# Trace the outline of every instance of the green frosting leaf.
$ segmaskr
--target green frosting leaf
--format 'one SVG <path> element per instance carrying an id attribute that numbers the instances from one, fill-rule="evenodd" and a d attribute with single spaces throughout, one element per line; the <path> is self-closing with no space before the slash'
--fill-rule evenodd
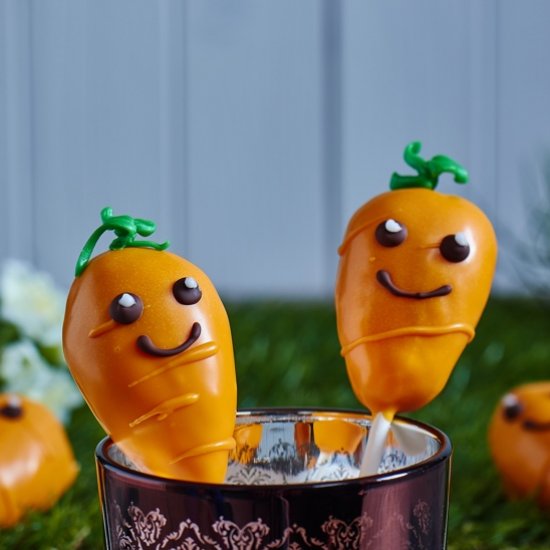
<path id="1" fill-rule="evenodd" d="M 422 188 L 435 189 L 438 183 L 439 176 L 443 173 L 450 173 L 454 175 L 454 180 L 456 183 L 463 184 L 467 182 L 469 177 L 467 171 L 458 163 L 449 157 L 441 155 L 434 156 L 431 160 L 427 161 L 421 158 L 419 154 L 422 146 L 420 142 L 412 142 L 406 146 L 404 153 L 404 159 L 406 163 L 417 171 L 418 175 L 400 175 L 393 172 L 390 182 L 390 189 Z"/>
<path id="2" fill-rule="evenodd" d="M 85 244 L 80 254 L 76 264 L 75 273 L 77 277 L 81 275 L 89 263 L 94 248 L 102 234 L 107 231 L 113 231 L 117 237 L 111 242 L 109 248 L 112 250 L 119 250 L 130 247 L 145 247 L 157 250 L 164 250 L 169 247 L 169 242 L 159 243 L 143 240 L 135 240 L 138 235 L 144 237 L 150 236 L 156 229 L 156 225 L 153 221 L 132 217 L 127 215 L 113 216 L 112 208 L 106 207 L 101 210 L 102 225 L 95 230 Z"/>

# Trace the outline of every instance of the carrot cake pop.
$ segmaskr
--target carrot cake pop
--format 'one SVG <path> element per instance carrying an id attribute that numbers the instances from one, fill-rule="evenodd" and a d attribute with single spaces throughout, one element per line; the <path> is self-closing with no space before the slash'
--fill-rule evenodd
<path id="1" fill-rule="evenodd" d="M 502 478 L 506 492 L 511 499 L 535 497 L 541 507 L 550 508 L 550 382 L 544 381 L 525 384 L 513 389 L 502 398 L 493 415 L 489 428 L 489 441 L 491 453 L 495 464 Z"/>
<path id="2" fill-rule="evenodd" d="M 63 426 L 51 411 L 45 406 L 26 397 L 13 394 L 0 394 L 0 527 L 9 527 L 15 525 L 27 510 L 48 510 L 72 484 L 78 474 L 78 467 Z"/>
<path id="3" fill-rule="evenodd" d="M 464 198 L 435 192 L 439 176 L 445 172 L 452 173 L 457 184 L 468 181 L 468 173 L 452 159 L 439 155 L 426 162 L 419 155 L 421 144 L 415 141 L 406 147 L 403 159 L 419 173 L 411 176 L 392 175 L 389 192 L 377 196 L 359 208 L 350 220 L 339 252 L 340 258 L 335 295 L 338 332 L 350 382 L 359 401 L 373 412 L 374 427 L 369 438 L 378 449 L 362 473 L 376 473 L 389 425 L 397 412 L 415 410 L 425 405 L 441 392 L 465 346 L 470 342 L 489 295 L 497 257 L 497 243 L 491 223 L 479 208 Z"/>
<path id="4" fill-rule="evenodd" d="M 220 482 L 224 480 L 229 452 L 235 445 L 233 435 L 236 413 L 236 381 L 230 327 L 224 307 L 211 281 L 200 269 L 185 259 L 166 251 L 168 244 L 135 239 L 149 236 L 156 230 L 153 222 L 128 216 L 114 216 L 110 207 L 101 212 L 102 225 L 91 235 L 78 260 L 75 279 L 68 295 L 63 332 L 64 351 L 71 372 L 96 418 L 124 453 L 142 470 L 160 476 L 195 481 Z M 98 240 L 105 231 L 113 231 L 116 236 L 107 252 L 90 259 Z"/>

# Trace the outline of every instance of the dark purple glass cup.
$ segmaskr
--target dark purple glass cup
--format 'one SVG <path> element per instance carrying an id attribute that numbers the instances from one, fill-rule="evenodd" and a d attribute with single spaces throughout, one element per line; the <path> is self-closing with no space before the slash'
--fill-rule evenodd
<path id="1" fill-rule="evenodd" d="M 363 413 L 337 410 L 265 409 L 238 412 L 235 434 L 237 447 L 230 458 L 225 484 L 196 483 L 166 479 L 139 472 L 131 465 L 109 438 L 102 439 L 96 450 L 99 489 L 107 549 L 150 549 L 161 550 L 214 549 L 219 550 L 302 549 L 445 549 L 451 456 L 451 445 L 446 435 L 435 428 L 409 419 L 396 418 L 397 429 L 388 436 L 385 451 L 378 475 L 360 477 L 359 470 L 371 422 L 371 417 Z"/>

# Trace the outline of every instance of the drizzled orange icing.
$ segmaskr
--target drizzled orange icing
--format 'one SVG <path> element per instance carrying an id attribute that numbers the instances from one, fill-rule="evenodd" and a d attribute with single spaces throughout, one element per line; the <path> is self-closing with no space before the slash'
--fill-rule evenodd
<path id="1" fill-rule="evenodd" d="M 431 189 L 412 188 L 387 192 L 375 197 L 360 208 L 351 219 L 339 251 L 341 255 L 336 290 L 336 304 L 338 332 L 351 384 L 359 400 L 374 413 L 385 413 L 390 417 L 397 411 L 414 410 L 426 404 L 442 390 L 462 350 L 471 339 L 488 297 L 496 261 L 496 240 L 492 225 L 479 208 L 461 197 L 442 194 Z M 455 236 L 458 244 L 468 242 L 469 250 L 464 260 L 449 253 L 449 243 L 453 244 Z"/>
<path id="2" fill-rule="evenodd" d="M 436 336 L 455 333 L 465 333 L 468 337 L 468 343 L 472 340 L 475 335 L 475 331 L 470 325 L 463 323 L 458 323 L 453 325 L 437 327 L 421 326 L 413 327 L 415 326 L 401 327 L 376 334 L 366 335 L 356 340 L 341 348 L 341 355 L 345 356 L 351 351 L 358 346 L 365 343 L 390 339 L 403 336 Z"/>
<path id="3" fill-rule="evenodd" d="M 72 286 L 68 297 L 64 327 L 64 351 L 71 371 L 95 416 L 117 444 L 140 469 L 162 476 L 197 481 L 222 482 L 225 476 L 229 450 L 234 446 L 233 433 L 236 414 L 236 383 L 230 327 L 222 302 L 208 277 L 192 263 L 169 252 L 142 248 L 127 248 L 107 252 L 92 259 Z M 126 304 L 135 308 L 131 316 L 124 315 Z"/>

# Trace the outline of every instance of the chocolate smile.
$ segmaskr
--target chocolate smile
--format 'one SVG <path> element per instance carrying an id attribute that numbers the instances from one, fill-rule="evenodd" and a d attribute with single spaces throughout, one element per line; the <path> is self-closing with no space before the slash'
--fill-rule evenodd
<path id="1" fill-rule="evenodd" d="M 435 297 L 440 297 L 445 296 L 451 293 L 452 289 L 451 285 L 444 285 L 430 291 L 422 292 L 410 292 L 399 288 L 394 283 L 389 272 L 385 270 L 379 270 L 376 274 L 376 278 L 380 284 L 394 295 L 400 297 L 416 299 L 425 299 Z"/>
<path id="2" fill-rule="evenodd" d="M 150 355 L 158 357 L 170 357 L 181 353 L 189 348 L 199 337 L 201 333 L 201 325 L 196 321 L 192 326 L 189 337 L 181 344 L 176 347 L 167 349 L 158 347 L 154 344 L 149 336 L 145 335 L 138 336 L 137 345 L 140 350 Z"/>
<path id="3" fill-rule="evenodd" d="M 538 422 L 531 420 L 525 420 L 522 424 L 524 429 L 528 431 L 541 432 L 550 430 L 550 422 Z"/>

